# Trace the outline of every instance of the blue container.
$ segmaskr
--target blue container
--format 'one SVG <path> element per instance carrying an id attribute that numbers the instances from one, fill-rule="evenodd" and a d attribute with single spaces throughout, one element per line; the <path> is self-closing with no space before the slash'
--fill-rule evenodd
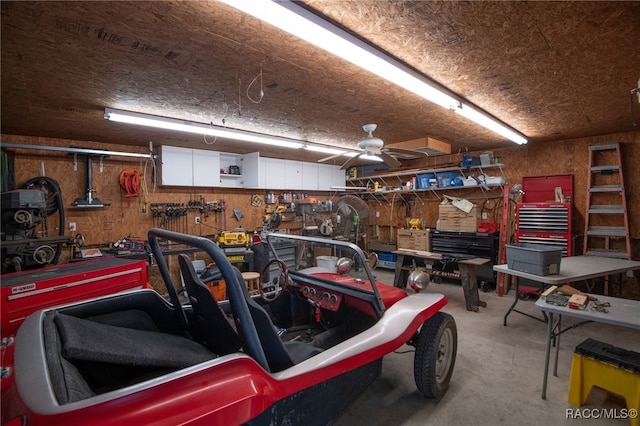
<path id="1" fill-rule="evenodd" d="M 453 172 L 442 172 L 436 174 L 437 178 L 438 186 L 440 188 L 444 188 L 458 186 L 463 186 L 463 179 L 461 175 L 457 173 Z"/>
<path id="2" fill-rule="evenodd" d="M 397 260 L 397 254 L 388 252 L 379 252 L 378 255 L 378 259 L 383 261 L 392 262 L 396 262 Z"/>
<path id="3" fill-rule="evenodd" d="M 431 183 L 432 181 L 436 181 L 436 177 L 434 173 L 427 173 L 425 174 L 421 174 L 417 176 L 417 189 L 427 189 L 431 187 Z"/>

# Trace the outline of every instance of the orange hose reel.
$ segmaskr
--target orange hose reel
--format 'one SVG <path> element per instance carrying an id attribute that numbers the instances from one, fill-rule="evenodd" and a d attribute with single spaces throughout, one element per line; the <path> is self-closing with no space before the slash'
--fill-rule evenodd
<path id="1" fill-rule="evenodd" d="M 126 192 L 126 197 L 135 197 L 139 196 L 139 189 L 140 185 L 141 175 L 140 171 L 135 169 L 125 169 L 120 175 L 119 179 L 120 185 Z"/>

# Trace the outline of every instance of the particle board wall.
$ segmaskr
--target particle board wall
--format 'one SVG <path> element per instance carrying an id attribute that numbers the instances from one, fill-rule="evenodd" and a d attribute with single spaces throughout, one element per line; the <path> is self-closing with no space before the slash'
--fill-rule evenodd
<path id="1" fill-rule="evenodd" d="M 532 176 L 574 175 L 573 201 L 574 212 L 572 225 L 575 236 L 576 254 L 581 254 L 585 221 L 586 199 L 589 173 L 588 169 L 589 145 L 620 142 L 622 152 L 630 233 L 632 240 L 632 257 L 636 260 L 640 259 L 640 178 L 640 172 L 637 165 L 637 160 L 640 156 L 640 132 L 627 132 L 596 137 L 530 144 L 501 149 L 491 150 L 504 166 L 504 173 L 508 183 L 512 185 L 522 182 L 522 178 Z M 418 197 L 403 193 L 389 197 L 389 203 L 383 203 L 373 200 L 368 201 L 372 212 L 379 211 L 380 217 L 375 219 L 375 213 L 370 216 L 377 226 L 381 240 L 388 237 L 388 241 L 393 241 L 393 231 L 389 237 L 388 227 L 396 227 L 404 224 L 406 217 L 418 217 L 424 219 L 427 227 L 435 227 L 438 216 L 438 206 L 440 200 L 428 192 L 420 192 Z M 488 219 L 500 223 L 502 212 L 502 192 L 500 188 L 484 193 L 476 189 L 453 189 L 451 192 L 439 191 L 439 195 L 447 194 L 455 197 L 466 198 L 478 205 L 487 213 Z M 413 167 L 433 168 L 445 163 L 460 163 L 462 155 L 458 153 L 443 157 L 431 158 L 409 164 Z M 481 152 L 469 152 L 476 157 Z M 487 172 L 495 172 L 496 169 L 488 169 Z"/>
<path id="2" fill-rule="evenodd" d="M 224 199 L 228 207 L 224 219 L 214 213 L 207 218 L 201 213 L 189 212 L 184 231 L 191 234 L 209 236 L 214 235 L 221 229 L 239 227 L 252 231 L 262 225 L 264 206 L 251 207 L 251 195 L 256 191 L 213 188 L 200 188 L 152 187 L 150 165 L 146 165 L 147 193 L 146 198 L 126 198 L 118 182 L 119 174 L 126 168 L 146 169 L 144 160 L 113 156 L 104 160 L 102 172 L 97 159 L 93 159 L 94 183 L 97 198 L 112 205 L 100 210 L 83 210 L 70 206 L 75 198 L 84 197 L 86 184 L 86 162 L 79 156 L 77 170 L 73 170 L 73 155 L 48 151 L 16 150 L 16 182 L 19 186 L 29 179 L 39 175 L 43 166 L 46 175 L 57 181 L 61 185 L 65 207 L 65 223 L 77 222 L 77 229 L 74 233 L 66 229 L 66 235 L 84 234 L 88 244 L 105 246 L 127 236 L 145 239 L 148 229 L 154 226 L 149 204 L 169 202 L 186 203 L 191 199 L 202 196 L 208 201 Z M 632 248 L 632 258 L 640 260 L 640 173 L 636 162 L 640 155 L 640 131 L 594 137 L 533 144 L 493 150 L 494 154 L 504 166 L 505 177 L 510 184 L 521 182 L 523 176 L 574 175 L 574 214 L 573 225 L 577 254 L 581 254 L 584 214 L 586 208 L 588 145 L 621 142 Z M 422 217 L 428 227 L 436 227 L 439 199 L 422 192 L 420 197 L 391 196 L 388 203 L 367 199 L 370 208 L 368 241 L 376 238 L 383 242 L 396 242 L 396 228 L 404 225 L 406 217 Z M 72 146 L 145 153 L 143 148 L 130 146 L 90 143 L 68 140 L 2 135 L 2 142 L 68 147 Z M 452 191 L 450 195 L 469 199 L 480 206 L 487 213 L 488 219 L 500 223 L 502 191 L 498 189 L 484 194 L 477 190 L 464 188 Z M 449 162 L 461 162 L 461 153 L 447 156 L 428 158 L 421 163 L 414 163 L 409 166 L 430 168 Z M 340 195 L 324 193 L 312 194 L 321 201 L 332 198 L 335 202 Z M 238 221 L 231 215 L 234 208 L 243 210 L 244 218 Z M 197 215 L 202 217 L 202 225 L 196 225 L 193 218 Z M 282 225 L 286 227 L 296 227 L 295 221 Z"/>
<path id="3" fill-rule="evenodd" d="M 522 182 L 522 178 L 532 176 L 573 175 L 574 179 L 573 196 L 573 217 L 572 226 L 574 237 L 574 256 L 582 253 L 589 171 L 588 170 L 589 146 L 617 142 L 621 143 L 632 254 L 632 260 L 640 260 L 640 186 L 640 170 L 637 163 L 640 158 L 640 132 L 636 131 L 594 137 L 524 145 L 492 150 L 493 154 L 504 166 L 504 171 L 507 182 L 511 185 Z M 395 231 L 398 226 L 403 226 L 405 217 L 418 217 L 424 219 L 427 227 L 435 227 L 438 216 L 438 205 L 440 201 L 434 196 L 420 192 L 420 199 L 407 195 L 391 198 L 390 203 L 382 203 L 372 200 L 368 201 L 372 213 L 369 220 L 376 224 L 370 231 L 379 237 L 380 241 L 395 242 Z M 488 219 L 500 223 L 502 216 L 502 192 L 499 188 L 483 194 L 478 189 L 453 189 L 448 195 L 468 199 L 477 204 L 487 213 Z M 620 277 L 623 285 L 610 287 L 611 295 L 636 299 L 640 300 L 640 271 L 635 271 L 634 277 Z M 411 168 L 423 166 L 427 169 L 449 162 L 461 162 L 462 154 L 452 154 L 447 156 L 411 164 Z M 514 230 L 514 203 L 511 207 L 511 234 Z M 379 218 L 375 218 L 375 210 L 380 212 Z M 476 157 L 481 152 L 471 152 Z"/>
<path id="4" fill-rule="evenodd" d="M 213 237 L 221 230 L 230 230 L 240 227 L 249 232 L 262 229 L 265 206 L 251 206 L 251 198 L 254 193 L 264 196 L 265 191 L 221 188 L 191 188 L 154 186 L 152 179 L 152 165 L 150 161 L 114 155 L 104 159 L 101 167 L 99 158 L 92 159 L 94 195 L 104 203 L 111 203 L 107 208 L 78 208 L 71 205 L 76 198 L 85 198 L 87 181 L 86 174 L 87 165 L 85 156 L 77 156 L 77 166 L 74 170 L 74 155 L 62 152 L 27 149 L 15 149 L 15 184 L 19 189 L 29 180 L 43 174 L 57 182 L 61 189 L 65 213 L 64 235 L 73 236 L 79 233 L 85 237 L 87 246 L 108 247 L 120 239 L 128 237 L 146 240 L 149 228 L 157 227 L 197 235 Z M 186 205 L 191 199 L 199 200 L 201 196 L 206 201 L 224 200 L 227 207 L 226 212 L 212 213 L 208 216 L 198 211 L 189 211 L 185 218 L 163 225 L 152 217 L 151 207 L 152 203 L 181 203 Z M 113 151 L 145 153 L 145 148 L 48 138 L 39 138 L 10 135 L 2 135 L 2 142 L 61 147 L 79 147 Z M 136 198 L 126 198 L 126 191 L 120 187 L 119 178 L 121 171 L 132 168 L 138 169 L 144 174 L 147 192 Z M 150 281 L 160 292 L 162 287 L 157 287 L 160 277 L 155 267 L 150 272 Z M 59 263 L 65 263 L 71 258 L 72 248 L 65 248 Z M 318 192 L 311 195 L 321 201 L 329 199 L 331 194 Z M 282 229 L 291 228 L 294 233 L 299 222 L 283 222 Z M 239 221 L 232 215 L 234 209 L 242 210 L 243 216 Z M 70 222 L 76 222 L 76 231 L 70 231 L 68 226 Z M 195 224 L 195 216 L 201 217 L 201 224 Z M 57 228 L 52 234 L 58 235 Z"/>

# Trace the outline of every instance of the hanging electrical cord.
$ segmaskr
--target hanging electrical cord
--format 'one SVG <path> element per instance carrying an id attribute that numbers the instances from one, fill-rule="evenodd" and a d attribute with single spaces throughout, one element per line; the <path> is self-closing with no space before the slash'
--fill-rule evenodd
<path id="1" fill-rule="evenodd" d="M 262 100 L 264 96 L 263 83 L 263 71 L 262 64 L 261 64 L 259 73 L 251 82 L 248 86 L 246 91 L 246 95 L 249 100 L 254 103 L 259 104 Z M 251 87 L 252 87 L 258 78 L 260 79 L 260 85 L 259 98 L 256 100 L 251 97 L 250 92 Z"/>
<path id="2" fill-rule="evenodd" d="M 237 111 L 238 117 L 242 117 L 242 106 L 241 85 L 241 78 L 242 77 L 238 76 L 238 101 L 236 102 L 237 108 L 232 112 L 232 116 L 236 114 Z"/>
<path id="3" fill-rule="evenodd" d="M 147 172 L 147 168 L 150 163 L 151 165 L 151 180 L 153 183 L 153 193 L 155 193 L 156 187 L 156 166 L 155 159 L 148 159 L 145 163 L 142 169 L 141 186 L 143 194 L 148 194 L 147 179 L 146 180 Z"/>
<path id="4" fill-rule="evenodd" d="M 222 91 L 223 100 L 222 109 L 223 109 L 222 113 L 222 117 L 221 121 L 223 125 L 226 125 L 226 119 L 228 114 L 229 108 L 229 107 L 226 101 L 226 96 L 224 91 Z"/>
<path id="5" fill-rule="evenodd" d="M 639 103 L 640 101 L 640 81 L 638 82 L 639 86 L 639 87 L 631 90 L 630 92 L 629 105 L 629 109 L 632 122 L 633 125 L 636 126 L 638 125 L 638 120 L 637 120 L 634 108 L 634 98 L 637 94 Z"/>
<path id="6" fill-rule="evenodd" d="M 488 216 L 490 211 L 490 213 L 492 218 L 494 222 L 497 222 L 497 208 L 496 210 L 497 204 L 496 199 L 490 199 L 488 198 L 483 201 L 481 212 L 487 212 Z"/>
<path id="7" fill-rule="evenodd" d="M 207 145 L 213 145 L 217 140 L 217 136 L 214 137 L 213 141 L 209 141 L 208 142 L 207 137 L 205 133 L 203 136 L 204 143 Z M 212 129 L 213 125 L 213 122 L 210 122 L 210 126 Z"/>

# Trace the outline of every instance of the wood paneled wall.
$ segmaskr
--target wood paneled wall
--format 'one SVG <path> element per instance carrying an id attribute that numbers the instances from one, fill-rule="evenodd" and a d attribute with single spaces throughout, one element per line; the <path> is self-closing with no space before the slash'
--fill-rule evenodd
<path id="1" fill-rule="evenodd" d="M 190 212 L 185 222 L 185 232 L 196 235 L 213 236 L 221 229 L 241 227 L 250 232 L 262 226 L 264 206 L 257 207 L 251 206 L 251 197 L 255 192 L 264 197 L 264 191 L 238 189 L 155 187 L 152 178 L 152 164 L 145 160 L 114 156 L 105 159 L 101 172 L 99 160 L 93 159 L 93 178 L 97 198 L 112 205 L 102 209 L 79 209 L 70 205 L 78 197 L 84 198 L 86 187 L 86 160 L 80 155 L 74 171 L 74 155 L 49 151 L 16 149 L 16 184 L 20 186 L 29 179 L 41 175 L 41 171 L 61 185 L 65 207 L 66 235 L 84 234 L 88 244 L 107 245 L 127 236 L 145 239 L 147 232 L 154 224 L 150 207 L 151 203 L 187 203 L 190 199 L 203 197 L 207 201 L 223 199 L 227 206 L 224 220 L 221 215 L 211 214 L 208 218 L 197 212 Z M 573 200 L 573 229 L 575 236 L 576 255 L 581 253 L 588 178 L 588 145 L 617 142 L 622 144 L 623 160 L 633 259 L 640 260 L 640 175 L 638 164 L 640 157 L 640 131 L 595 137 L 525 145 L 493 150 L 493 154 L 504 166 L 504 174 L 510 184 L 519 183 L 524 176 L 574 175 Z M 369 225 L 377 225 L 378 240 L 395 242 L 395 227 L 404 223 L 407 216 L 423 218 L 428 227 L 434 227 L 438 216 L 438 198 L 426 193 L 419 199 L 408 197 L 390 197 L 388 202 L 367 201 L 370 208 Z M 68 140 L 2 135 L 2 142 L 68 147 L 73 146 L 120 151 L 145 153 L 144 148 Z M 489 219 L 500 223 L 502 190 L 496 189 L 487 197 L 478 190 L 463 189 L 452 191 L 451 195 L 469 199 L 487 211 Z M 130 167 L 144 172 L 147 191 L 144 197 L 128 198 L 119 184 L 119 174 Z M 428 158 L 410 166 L 433 168 L 435 163 L 459 162 L 462 154 L 453 154 L 447 157 Z M 335 202 L 341 194 L 320 192 L 309 194 L 322 201 L 331 199 Z M 233 218 L 233 209 L 242 209 L 244 217 L 240 220 Z M 72 232 L 68 230 L 68 222 L 76 222 L 77 230 Z M 195 225 L 194 216 L 202 217 L 202 225 Z M 285 223 L 282 227 L 294 227 L 296 223 Z M 376 236 L 370 233 L 368 239 Z"/>

